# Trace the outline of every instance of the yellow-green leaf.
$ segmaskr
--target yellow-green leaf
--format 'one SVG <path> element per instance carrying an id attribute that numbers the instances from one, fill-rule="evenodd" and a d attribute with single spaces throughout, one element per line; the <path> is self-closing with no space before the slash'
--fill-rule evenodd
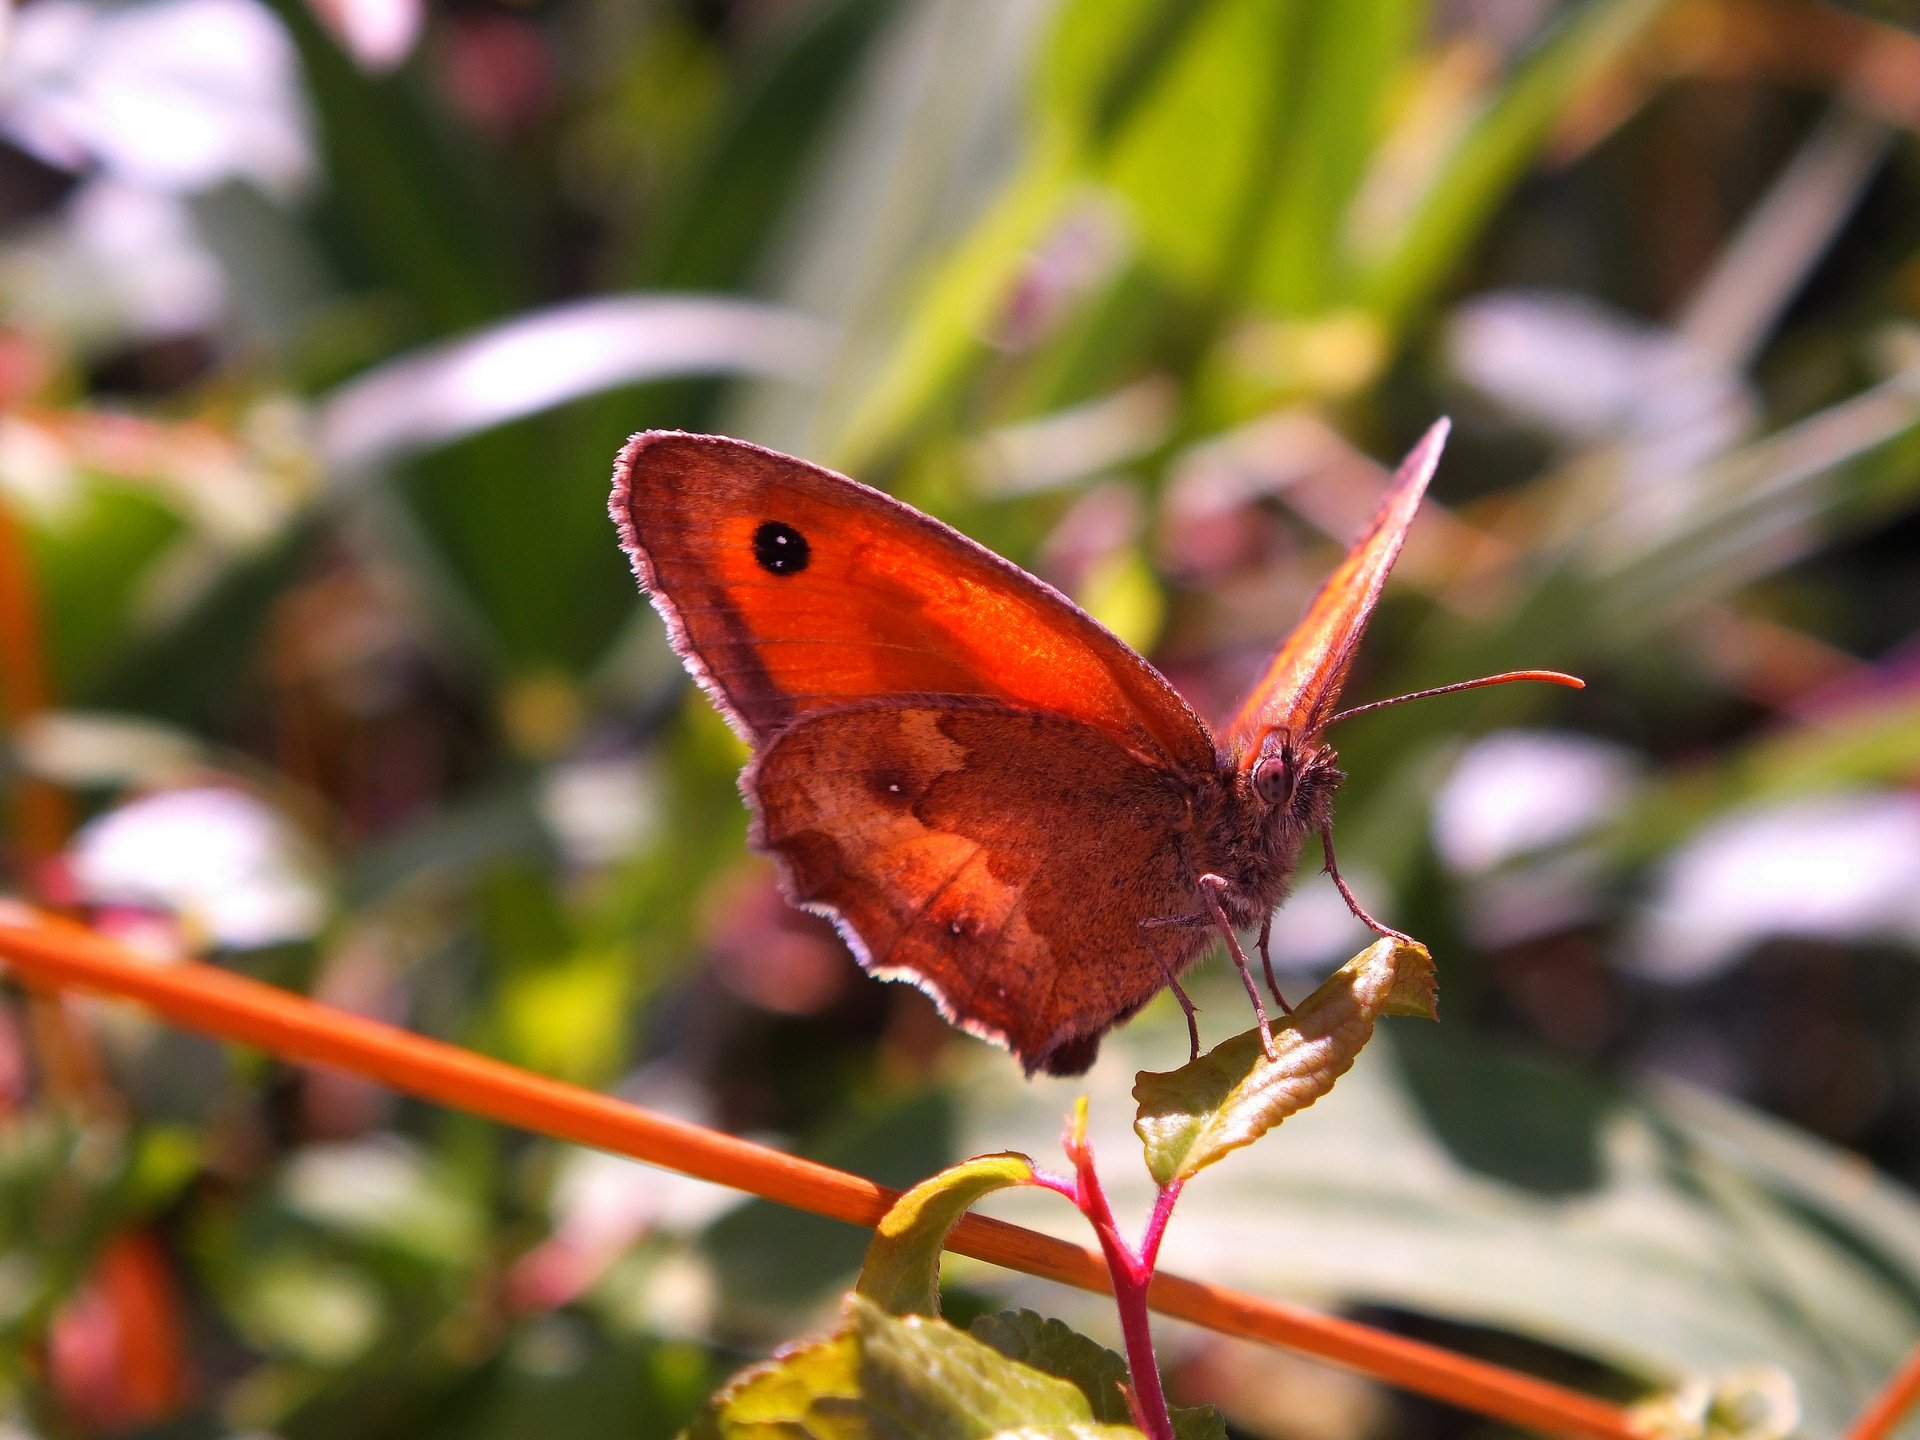
<path id="1" fill-rule="evenodd" d="M 1424 947 L 1383 938 L 1348 962 L 1272 1030 L 1278 1058 L 1265 1057 L 1257 1030 L 1238 1035 L 1175 1072 L 1141 1072 L 1133 1091 L 1139 1106 L 1135 1129 L 1143 1141 L 1149 1170 L 1160 1185 L 1188 1178 L 1322 1097 L 1352 1064 L 1380 1016 L 1390 1014 L 1436 1018 L 1433 961 Z"/>
<path id="2" fill-rule="evenodd" d="M 739 1375 L 712 1398 L 682 1436 L 682 1440 L 998 1440 L 1019 1437 L 1052 1440 L 1141 1440 L 1137 1428 L 1098 1421 L 1088 1397 L 1074 1383 L 1018 1362 L 934 1317 L 890 1315 L 857 1293 L 848 1295 L 841 1325 L 832 1335 L 794 1347 Z"/>
<path id="3" fill-rule="evenodd" d="M 996 1350 L 937 1319 L 916 1315 L 893 1317 L 856 1294 L 848 1298 L 847 1314 L 861 1349 L 860 1382 L 872 1440 L 974 1440 L 1020 1431 L 1137 1435 L 1137 1430 L 1097 1427 L 1089 1400 L 1076 1385 L 1006 1358 Z"/>
<path id="4" fill-rule="evenodd" d="M 681 1440 L 859 1440 L 867 1440 L 869 1431 L 860 1402 L 858 1339 L 844 1330 L 824 1338 L 794 1346 L 739 1374 L 711 1399 L 682 1435 Z"/>
<path id="5" fill-rule="evenodd" d="M 1025 1155 L 1009 1152 L 982 1156 L 957 1164 L 912 1188 L 899 1199 L 877 1227 L 856 1286 L 857 1292 L 887 1313 L 939 1315 L 939 1264 L 944 1242 L 951 1229 L 971 1206 L 992 1191 L 1031 1182 L 1034 1173 L 1031 1160 Z"/>

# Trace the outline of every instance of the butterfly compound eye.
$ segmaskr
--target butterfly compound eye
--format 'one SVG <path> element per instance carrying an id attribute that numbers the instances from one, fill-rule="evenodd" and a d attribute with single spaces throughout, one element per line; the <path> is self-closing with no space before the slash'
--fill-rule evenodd
<path id="1" fill-rule="evenodd" d="M 752 543 L 756 560 L 763 569 L 773 574 L 784 576 L 798 573 L 806 568 L 810 559 L 810 545 L 802 533 L 784 522 L 766 521 L 755 530 Z"/>
<path id="2" fill-rule="evenodd" d="M 1284 750 L 1281 754 L 1264 756 L 1255 763 L 1252 772 L 1252 786 L 1261 800 L 1272 806 L 1283 806 L 1290 801 L 1296 787 L 1297 774 L 1292 755 Z"/>

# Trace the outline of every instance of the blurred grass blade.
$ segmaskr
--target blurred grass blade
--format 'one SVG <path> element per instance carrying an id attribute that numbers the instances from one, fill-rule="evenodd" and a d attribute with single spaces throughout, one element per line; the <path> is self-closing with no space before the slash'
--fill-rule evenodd
<path id="1" fill-rule="evenodd" d="M 1770 732 L 1708 765 L 1691 758 L 1667 784 L 1647 787 L 1612 826 L 1608 847 L 1621 867 L 1649 864 L 1676 848 L 1716 819 L 1734 809 L 1772 805 L 1824 793 L 1896 788 L 1909 783 L 1920 748 L 1920 692 L 1884 690 L 1841 708 L 1824 709 L 1785 729 Z"/>
<path id="2" fill-rule="evenodd" d="M 322 205 L 332 223 L 324 233 L 346 269 L 363 269 L 405 295 L 431 333 L 442 334 L 486 321 L 515 305 L 524 258 L 503 187 L 490 186 L 473 163 L 470 138 L 443 122 L 427 91 L 404 71 L 378 76 L 361 70 L 317 17 L 318 7 L 291 0 L 274 0 L 274 11 L 296 44 L 317 120 L 328 180 Z"/>
<path id="3" fill-rule="evenodd" d="M 322 403 L 319 452 L 334 475 L 362 475 L 400 459 L 579 398 L 624 385 L 691 375 L 750 374 L 803 383 L 813 377 L 832 337 L 825 326 L 787 309 L 721 297 L 627 296 L 562 305 L 399 357 L 339 387 Z"/>
<path id="4" fill-rule="evenodd" d="M 637 286 L 672 291 L 715 290 L 746 286 L 789 208 L 803 195 L 810 160 L 842 99 L 846 87 L 894 8 L 890 0 L 832 0 L 802 9 L 775 53 L 753 69 L 728 113 L 700 149 L 686 160 L 682 183 L 666 197 L 635 265 Z"/>
<path id="5" fill-rule="evenodd" d="M 1829 538 L 1844 514 L 1836 502 L 1843 468 L 1911 435 L 1920 424 L 1920 367 L 1915 367 L 1727 457 L 1690 486 L 1697 496 L 1666 535 L 1637 554 L 1601 566 L 1594 577 L 1609 624 L 1638 632 L 1684 605 L 1717 598 L 1796 561 Z M 1920 483 L 1908 478 L 1909 493 Z"/>
<path id="6" fill-rule="evenodd" d="M 1295 0 L 1272 0 L 1264 5 L 1218 4 L 1189 29 L 1102 152 L 1089 157 L 1089 163 L 1126 201 L 1144 255 L 1183 289 L 1202 295 L 1231 292 L 1243 284 L 1242 271 L 1273 201 L 1276 175 L 1286 172 L 1287 132 L 1301 79 L 1296 63 L 1308 7 Z"/>
<path id="7" fill-rule="evenodd" d="M 1344 4 L 1309 6 L 1298 25 L 1289 65 L 1294 94 L 1285 125 L 1286 143 L 1271 157 L 1272 175 L 1265 204 L 1269 222 L 1247 280 L 1257 299 L 1287 315 L 1305 315 L 1336 302 L 1349 258 L 1342 243 L 1347 212 L 1380 139 L 1388 93 L 1418 33 L 1427 7 L 1418 0 L 1344 0 Z"/>
<path id="8" fill-rule="evenodd" d="M 1730 371 L 1746 370 L 1763 341 L 1856 208 L 1889 149 L 1895 131 L 1888 123 L 1843 107 L 1828 113 L 1781 173 L 1677 319 L 1675 329 L 1709 364 Z"/>
<path id="9" fill-rule="evenodd" d="M 1035 88 L 1038 106 L 1083 137 L 1097 143 L 1107 141 L 1158 79 L 1169 57 L 1178 54 L 1194 24 L 1221 7 L 1213 0 L 1072 0 L 1062 6 L 1043 51 Z"/>
<path id="10" fill-rule="evenodd" d="M 803 196 L 777 237 L 781 277 L 773 292 L 787 304 L 842 326 L 841 343 L 822 360 L 819 394 L 798 405 L 791 394 L 757 392 L 746 429 L 783 447 L 861 474 L 873 472 L 865 456 L 890 448 L 890 428 L 855 417 L 890 413 L 896 388 L 905 391 L 908 424 L 920 418 L 920 397 L 940 394 L 944 364 L 931 367 L 937 383 L 923 392 L 921 365 L 901 359 L 926 329 L 966 346 L 984 339 L 1015 264 L 1053 212 L 1046 205 L 1033 230 L 1022 230 L 999 274 L 963 298 L 954 335 L 948 337 L 944 256 L 972 255 L 976 233 L 997 233 L 1007 189 L 1024 194 L 1034 155 L 1048 148 L 1017 138 L 1022 82 L 1045 11 L 1022 0 L 923 0 L 890 8 L 889 22 L 843 97 Z M 849 432 L 878 442 L 848 442 Z"/>
<path id="11" fill-rule="evenodd" d="M 1404 323 L 1451 274 L 1552 131 L 1553 124 L 1592 79 L 1619 58 L 1666 8 L 1670 0 L 1597 0 L 1572 11 L 1557 30 L 1509 81 L 1448 155 L 1403 230 L 1358 279 L 1357 298 L 1393 328 Z"/>
<path id="12" fill-rule="evenodd" d="M 1042 140 L 972 231 L 937 265 L 905 312 L 907 319 L 872 384 L 865 389 L 827 449 L 826 461 L 856 475 L 868 471 L 960 374 L 985 344 L 984 322 L 1011 287 L 1027 255 L 1060 213 L 1070 190 L 1065 150 Z"/>

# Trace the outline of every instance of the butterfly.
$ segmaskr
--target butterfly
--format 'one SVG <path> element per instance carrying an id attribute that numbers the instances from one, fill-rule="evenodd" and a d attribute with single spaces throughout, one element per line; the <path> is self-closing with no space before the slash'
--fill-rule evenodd
<path id="1" fill-rule="evenodd" d="M 617 459 L 610 510 L 633 568 L 689 672 L 753 752 L 740 787 L 753 816 L 752 845 L 775 858 L 788 899 L 832 919 L 867 971 L 925 989 L 948 1020 L 1013 1052 L 1029 1073 L 1080 1074 L 1093 1062 L 1103 1035 L 1170 986 L 1185 1008 L 1195 1055 L 1199 1033 L 1178 975 L 1223 934 L 1273 1053 L 1266 1011 L 1235 929 L 1256 926 L 1268 987 L 1282 1006 L 1268 954 L 1269 926 L 1308 836 L 1321 837 L 1327 868 L 1358 919 L 1385 936 L 1339 876 L 1331 840 L 1331 804 L 1342 777 L 1324 733 L 1337 719 L 1415 696 L 1335 711 L 1357 647 L 1443 448 L 1445 420 L 1423 438 L 1397 471 L 1383 504 L 1218 736 L 1152 665 L 1056 590 L 962 534 L 884 493 L 804 461 L 730 438 L 654 430 L 632 437 Z M 1419 692 L 1420 696 L 1523 679 L 1582 684 L 1554 671 L 1519 671 Z"/>

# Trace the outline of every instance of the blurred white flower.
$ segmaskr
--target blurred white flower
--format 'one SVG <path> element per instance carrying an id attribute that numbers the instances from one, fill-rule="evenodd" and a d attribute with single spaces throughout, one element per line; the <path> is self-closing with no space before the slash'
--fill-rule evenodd
<path id="1" fill-rule="evenodd" d="M 294 1214 L 324 1228 L 407 1251 L 443 1263 L 456 1263 L 472 1258 L 484 1227 L 471 1198 L 436 1159 L 416 1143 L 387 1132 L 363 1139 L 302 1146 L 284 1165 L 277 1183 L 281 1200 Z"/>
<path id="2" fill-rule="evenodd" d="M 1920 940 L 1920 796 L 1896 793 L 1833 794 L 1746 810 L 1710 825 L 1666 862 L 1628 958 L 1632 967 L 1666 980 L 1683 982 L 1710 978 L 1736 961 L 1752 945 L 1772 935 L 1844 941 L 1885 938 Z"/>
<path id="3" fill-rule="evenodd" d="M 103 175 L 81 186 L 59 212 L 24 230 L 20 239 L 0 254 L 0 291 L 10 315 L 32 328 L 67 334 L 79 342 L 113 343 L 127 336 L 158 337 L 202 330 L 216 321 L 225 308 L 227 291 L 219 261 L 203 240 L 185 202 L 173 193 L 133 186 Z"/>
<path id="4" fill-rule="evenodd" d="M 315 174 L 315 159 L 295 50 L 276 17 L 256 0 L 150 0 L 112 7 L 79 0 L 42 0 L 17 14 L 9 47 L 0 60 L 0 132 L 50 164 L 74 170 L 95 166 L 124 182 L 163 191 L 192 192 L 242 178 L 281 198 L 299 194 Z"/>
<path id="5" fill-rule="evenodd" d="M 312 0 L 311 8 L 362 69 L 382 74 L 397 67 L 414 51 L 424 26 L 425 16 L 422 0 Z"/>
<path id="6" fill-rule="evenodd" d="M 1480 944 L 1497 947 L 1585 922 L 1599 910 L 1600 854 L 1593 848 L 1574 845 L 1615 814 L 1636 781 L 1636 765 L 1628 750 L 1573 733 L 1506 731 L 1485 736 L 1462 755 L 1436 795 L 1432 824 L 1433 843 L 1444 865 L 1468 882 L 1463 891 L 1467 928 Z"/>
<path id="7" fill-rule="evenodd" d="M 1270 954 L 1278 972 L 1296 976 L 1320 973 L 1340 964 L 1375 938 L 1362 927 L 1329 879 L 1317 869 L 1304 864 L 1296 875 L 1291 893 L 1272 919 Z M 1368 871 L 1343 864 L 1343 876 L 1363 902 L 1377 910 L 1387 890 Z"/>
<path id="8" fill-rule="evenodd" d="M 256 797 L 232 788 L 203 787 L 165 791 L 135 799 L 92 820 L 79 831 L 67 855 L 72 879 L 86 904 L 165 910 L 218 947 L 245 949 L 302 940 L 317 932 L 326 918 L 326 899 L 312 863 L 291 826 Z"/>
<path id="9" fill-rule="evenodd" d="M 635 754 L 567 761 L 549 768 L 542 778 L 537 797 L 538 810 L 570 863 L 583 866 L 602 865 L 635 851 L 657 831 L 660 816 L 656 777 L 650 764 Z"/>
<path id="10" fill-rule="evenodd" d="M 555 1175 L 550 1205 L 556 1231 L 571 1244 L 595 1253 L 613 1253 L 653 1227 L 688 1235 L 697 1232 L 740 1204 L 739 1196 L 715 1185 L 604 1152 L 579 1149 L 564 1150 Z"/>
<path id="11" fill-rule="evenodd" d="M 1714 365 L 1674 333 L 1613 310 L 1582 294 L 1541 290 L 1497 292 L 1466 301 L 1451 316 L 1446 335 L 1448 361 L 1460 377 L 1509 410 L 1576 443 L 1664 440 L 1674 470 L 1686 470 L 1724 449 L 1752 423 L 1754 405 L 1742 381 Z"/>
<path id="12" fill-rule="evenodd" d="M 1754 429 L 1758 410 L 1749 384 L 1675 333 L 1621 313 L 1582 295 L 1550 291 L 1511 291 L 1477 297 L 1456 309 L 1445 336 L 1448 362 L 1461 378 L 1520 419 L 1541 426 L 1572 447 L 1612 452 L 1616 460 L 1617 507 L 1608 524 L 1616 544 L 1647 544 L 1662 538 L 1697 502 L 1704 468 Z"/>
<path id="13" fill-rule="evenodd" d="M 1432 821 L 1435 846 L 1443 862 L 1456 874 L 1473 875 L 1491 871 L 1511 859 L 1575 839 L 1599 825 L 1619 808 L 1635 780 L 1635 765 L 1630 751 L 1579 734 L 1509 730 L 1488 734 L 1465 751 L 1436 795 Z"/>

